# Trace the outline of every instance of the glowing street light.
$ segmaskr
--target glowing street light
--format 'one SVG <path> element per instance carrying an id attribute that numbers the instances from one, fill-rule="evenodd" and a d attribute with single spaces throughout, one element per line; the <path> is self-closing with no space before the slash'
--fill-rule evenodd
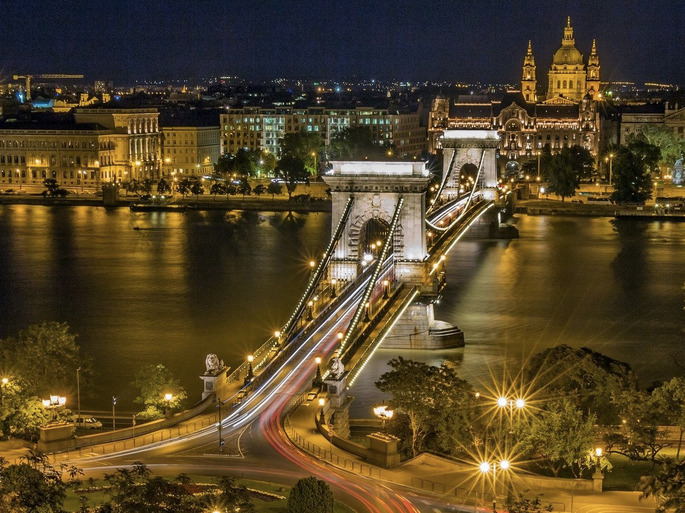
<path id="1" fill-rule="evenodd" d="M 317 386 L 321 388 L 323 381 L 322 377 L 321 368 L 322 359 L 320 356 L 316 356 L 315 358 L 316 366 L 317 364 L 316 371 L 316 375 L 313 381 L 313 386 Z"/>
<path id="2" fill-rule="evenodd" d="M 52 411 L 53 422 L 57 420 L 57 409 L 65 406 L 66 402 L 66 397 L 55 395 L 50 395 L 48 399 L 43 399 L 42 404 L 45 408 Z"/>
<path id="3" fill-rule="evenodd" d="M 382 429 L 385 429 L 385 424 L 386 420 L 392 419 L 394 415 L 394 410 L 387 405 L 383 401 L 383 403 L 373 406 L 373 411 L 374 415 L 379 418 L 382 422 Z"/>
<path id="4" fill-rule="evenodd" d="M 507 471 L 510 467 L 510 463 L 508 459 L 503 459 L 498 462 L 491 463 L 488 461 L 482 461 L 479 465 L 479 470 L 484 476 L 492 473 L 492 497 L 493 513 L 497 513 L 496 505 L 497 503 L 497 497 L 496 493 L 497 487 L 497 471 Z"/>

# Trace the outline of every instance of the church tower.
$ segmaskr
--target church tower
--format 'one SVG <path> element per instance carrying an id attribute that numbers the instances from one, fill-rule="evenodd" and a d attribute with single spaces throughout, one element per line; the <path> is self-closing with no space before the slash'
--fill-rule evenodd
<path id="1" fill-rule="evenodd" d="M 585 95 L 586 89 L 586 73 L 585 66 L 582 55 L 575 46 L 575 41 L 571 24 L 570 15 L 567 20 L 567 25 L 564 30 L 564 34 L 561 46 L 554 55 L 552 65 L 549 72 L 549 83 L 547 100 L 560 96 L 578 102 L 582 100 Z"/>
<path id="2" fill-rule="evenodd" d="M 596 42 L 593 38 L 592 49 L 588 61 L 586 82 L 587 86 L 587 93 L 591 96 L 593 100 L 597 100 L 600 92 L 600 70 L 599 59 L 596 50 Z"/>
<path id="3" fill-rule="evenodd" d="M 532 51 L 531 41 L 529 41 L 526 55 L 524 59 L 522 71 L 521 88 L 522 94 L 526 102 L 533 103 L 537 101 L 536 89 L 537 85 L 536 76 L 536 69 L 534 57 Z"/>

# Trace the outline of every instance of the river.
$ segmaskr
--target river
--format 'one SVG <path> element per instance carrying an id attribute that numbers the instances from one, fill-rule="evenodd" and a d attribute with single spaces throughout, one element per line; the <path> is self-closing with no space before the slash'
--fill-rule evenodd
<path id="1" fill-rule="evenodd" d="M 70 324 L 84 352 L 94 358 L 95 382 L 83 395 L 83 408 L 106 409 L 113 394 L 123 409 L 133 409 L 134 389 L 131 384 L 135 369 L 146 363 L 165 363 L 181 380 L 192 398 L 200 397 L 205 354 L 214 352 L 234 367 L 286 320 L 306 283 L 309 260 L 321 254 L 330 236 L 330 215 L 239 212 L 132 213 L 126 209 L 0 205 L 0 339 L 28 325 L 52 319 Z M 685 361 L 684 303 L 685 263 L 685 223 L 613 222 L 605 218 L 519 216 L 520 239 L 506 242 L 465 236 L 447 257 L 448 284 L 435 316 L 458 325 L 466 333 L 466 348 L 437 352 L 409 352 L 406 356 L 435 363 L 451 360 L 462 376 L 480 387 L 500 376 L 505 365 L 512 369 L 532 353 L 560 343 L 589 347 L 630 363 L 645 383 L 674 376 L 679 370 L 672 357 L 679 351 L 680 362 Z M 396 351 L 380 350 L 366 368 L 366 378 L 355 382 L 353 416 L 363 416 L 377 396 L 373 383 Z"/>

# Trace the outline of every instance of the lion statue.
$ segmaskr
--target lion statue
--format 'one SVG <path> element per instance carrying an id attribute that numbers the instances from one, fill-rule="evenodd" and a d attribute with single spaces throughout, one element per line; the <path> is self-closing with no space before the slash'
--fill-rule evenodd
<path id="1" fill-rule="evenodd" d="M 340 378 L 345 371 L 344 365 L 339 357 L 332 357 L 330 364 L 330 372 L 332 379 L 336 379 Z"/>
<path id="2" fill-rule="evenodd" d="M 211 353 L 206 356 L 205 365 L 206 363 L 206 370 L 205 374 L 207 375 L 214 374 L 220 370 L 224 367 L 223 361 L 220 360 L 216 354 Z"/>

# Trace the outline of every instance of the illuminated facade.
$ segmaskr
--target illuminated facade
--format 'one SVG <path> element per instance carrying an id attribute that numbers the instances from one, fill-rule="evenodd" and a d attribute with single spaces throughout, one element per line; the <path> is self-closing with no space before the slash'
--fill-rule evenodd
<path id="1" fill-rule="evenodd" d="M 139 181 L 146 178 L 157 179 L 161 176 L 161 134 L 158 120 L 159 114 L 156 109 L 146 108 L 79 108 L 74 110 L 74 118 L 77 123 L 96 123 L 108 129 L 113 133 L 110 137 L 111 147 L 106 159 L 100 162 L 102 177 L 105 181 L 128 181 L 134 179 Z"/>
<path id="2" fill-rule="evenodd" d="M 162 126 L 162 175 L 166 177 L 189 176 L 201 176 L 213 173 L 214 165 L 218 160 L 220 155 L 220 134 L 219 125 L 214 126 Z"/>
<path id="3" fill-rule="evenodd" d="M 304 132 L 320 134 L 325 145 L 329 144 L 332 137 L 344 128 L 358 126 L 369 126 L 375 140 L 380 143 L 394 144 L 396 154 L 418 156 L 426 150 L 426 129 L 420 126 L 419 114 L 402 112 L 389 109 L 381 109 L 358 107 L 354 109 L 331 109 L 320 107 L 313 107 L 301 109 L 288 107 L 276 108 L 246 107 L 232 110 L 221 116 L 221 135 L 222 153 L 236 153 L 239 149 L 266 150 L 278 156 L 280 152 L 279 140 L 286 134 Z"/>
<path id="4" fill-rule="evenodd" d="M 20 188 L 25 185 L 36 185 L 41 186 L 46 178 L 53 178 L 63 187 L 99 187 L 102 182 L 112 181 L 112 176 L 103 177 L 101 163 L 111 158 L 114 146 L 114 133 L 101 125 L 49 122 L 19 122 L 0 124 L 0 185 Z"/>
<path id="5" fill-rule="evenodd" d="M 569 16 L 564 31 L 561 47 L 555 52 L 549 74 L 547 101 L 553 101 L 558 98 L 562 98 L 578 102 L 584 99 L 587 94 L 594 100 L 598 99 L 600 91 L 600 69 L 599 60 L 596 50 L 596 43 L 593 39 L 591 52 L 586 66 L 582 55 L 575 46 L 575 41 Z M 529 43 L 529 53 L 531 52 Z"/>

